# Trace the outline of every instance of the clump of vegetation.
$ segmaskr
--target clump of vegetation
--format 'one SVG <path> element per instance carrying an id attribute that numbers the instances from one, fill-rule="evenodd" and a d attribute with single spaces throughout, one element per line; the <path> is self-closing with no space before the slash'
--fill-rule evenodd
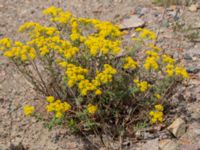
<path id="1" fill-rule="evenodd" d="M 162 49 L 154 45 L 156 38 L 156 34 L 148 29 L 139 28 L 135 30 L 137 37 L 132 39 L 137 50 L 133 50 L 133 46 L 122 51 L 123 34 L 117 26 L 111 23 L 93 19 L 75 17 L 71 13 L 55 7 L 51 7 L 43 11 L 45 15 L 49 15 L 52 26 L 46 26 L 33 22 L 26 23 L 19 28 L 19 31 L 28 33 L 28 39 L 23 40 L 23 42 L 10 40 L 9 38 L 0 39 L 0 48 L 4 56 L 9 58 L 10 60 L 24 76 L 28 81 L 32 83 L 36 90 L 45 96 L 46 107 L 44 108 L 49 115 L 47 127 L 51 128 L 56 124 L 66 125 L 74 132 L 92 132 L 96 134 L 107 134 L 117 136 L 132 130 L 134 125 L 144 121 L 146 126 L 151 123 L 156 125 L 164 121 L 165 106 L 169 103 L 168 99 L 173 88 L 184 79 L 189 77 L 186 70 L 171 57 L 163 52 Z M 42 118 L 43 116 L 39 112 L 37 107 L 27 105 L 23 108 L 26 116 L 33 115 Z"/>

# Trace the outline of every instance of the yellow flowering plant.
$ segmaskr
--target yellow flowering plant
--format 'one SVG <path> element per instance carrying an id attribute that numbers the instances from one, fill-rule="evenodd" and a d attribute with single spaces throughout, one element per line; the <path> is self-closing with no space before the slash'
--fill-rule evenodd
<path id="1" fill-rule="evenodd" d="M 112 24 L 111 22 L 101 21 L 96 19 L 82 18 L 75 17 L 72 13 L 53 6 L 44 10 L 44 14 L 49 16 L 52 26 L 46 26 L 33 22 L 28 22 L 24 24 L 19 28 L 19 32 L 24 32 L 28 34 L 28 39 L 22 42 L 18 41 L 13 41 L 7 37 L 0 40 L 0 49 L 5 57 L 8 57 L 16 67 L 33 86 L 36 90 L 46 97 L 46 102 L 45 110 L 53 120 L 62 120 L 62 124 L 67 124 L 70 128 L 77 129 L 74 131 L 92 131 L 96 133 L 109 133 L 113 133 L 118 135 L 122 128 L 125 130 L 130 128 L 132 124 L 150 118 L 145 115 L 138 119 L 132 119 L 139 116 L 141 111 L 152 109 L 155 105 L 155 110 L 150 113 L 151 118 L 150 123 L 157 123 L 163 121 L 163 108 L 169 97 L 171 88 L 174 87 L 184 79 L 189 77 L 186 70 L 182 67 L 170 56 L 164 53 L 162 49 L 153 44 L 156 39 L 156 34 L 148 29 L 139 28 L 135 30 L 136 36 L 132 39 L 137 48 L 133 54 L 132 48 L 127 49 L 123 49 L 123 42 L 124 34 L 117 25 Z M 31 115 L 35 109 L 26 105 L 24 111 L 26 115 Z"/>

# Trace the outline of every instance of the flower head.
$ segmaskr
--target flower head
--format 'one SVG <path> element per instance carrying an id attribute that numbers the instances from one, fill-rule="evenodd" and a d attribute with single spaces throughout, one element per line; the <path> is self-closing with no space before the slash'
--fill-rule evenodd
<path id="1" fill-rule="evenodd" d="M 29 116 L 34 112 L 35 108 L 34 107 L 29 105 L 25 105 L 23 108 L 24 114 L 27 116 Z"/>
<path id="2" fill-rule="evenodd" d="M 87 109 L 88 113 L 91 114 L 95 114 L 97 110 L 97 106 L 90 104 L 88 104 Z"/>

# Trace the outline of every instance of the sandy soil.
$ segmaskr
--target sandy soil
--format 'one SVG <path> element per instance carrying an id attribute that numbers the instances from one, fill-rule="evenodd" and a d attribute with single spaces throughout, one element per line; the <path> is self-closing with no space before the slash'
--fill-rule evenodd
<path id="1" fill-rule="evenodd" d="M 29 83 L 25 81 L 23 77 L 18 73 L 13 65 L 6 59 L 0 56 L 0 150 L 4 150 L 8 148 L 11 142 L 17 145 L 21 142 L 23 145 L 31 150 L 65 150 L 72 149 L 76 150 L 92 149 L 85 142 L 83 139 L 68 134 L 66 130 L 61 128 L 57 128 L 53 131 L 49 131 L 43 127 L 42 123 L 33 118 L 24 118 L 22 111 L 22 106 L 27 103 L 35 105 L 39 103 L 40 96 L 33 91 Z M 139 14 L 143 11 L 142 18 L 147 22 L 147 26 L 157 31 L 158 27 L 163 20 L 170 18 L 170 11 L 166 14 L 166 18 L 162 17 L 163 8 L 152 6 L 149 0 L 72 0 L 4 0 L 0 0 L 0 37 L 10 37 L 13 39 L 19 39 L 23 36 L 17 33 L 17 28 L 23 23 L 27 21 L 38 21 L 41 23 L 48 21 L 42 15 L 41 11 L 49 6 L 54 5 L 71 11 L 76 15 L 82 17 L 89 17 L 112 21 L 119 23 L 124 18 L 134 13 Z M 177 40 L 177 35 L 173 34 L 172 29 L 164 25 L 161 27 L 160 44 L 166 49 L 170 49 L 169 53 L 170 53 L 177 59 L 189 56 L 192 58 L 184 61 L 187 67 L 200 68 L 200 43 L 189 42 L 187 39 Z M 199 85 L 200 73 L 198 72 L 192 75 L 193 79 L 189 81 L 188 87 L 181 87 L 179 93 L 182 93 L 184 99 L 177 99 L 179 101 L 190 115 L 187 119 L 189 127 L 193 127 L 200 130 L 200 125 L 198 121 L 200 118 L 200 92 Z M 184 16 L 182 16 L 186 22 L 195 22 L 200 19 L 199 12 L 192 13 L 187 10 L 184 10 Z M 186 145 L 193 146 L 200 141 L 200 132 L 193 139 L 189 138 L 190 144 L 180 143 L 184 147 Z M 180 112 L 181 116 L 186 117 L 184 113 Z M 187 139 L 188 135 L 184 138 Z"/>

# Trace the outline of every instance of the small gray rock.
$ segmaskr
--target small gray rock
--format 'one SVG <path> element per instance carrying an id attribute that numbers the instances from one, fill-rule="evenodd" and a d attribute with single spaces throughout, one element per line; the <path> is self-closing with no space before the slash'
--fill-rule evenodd
<path id="1" fill-rule="evenodd" d="M 129 18 L 124 19 L 120 25 L 120 29 L 124 30 L 125 29 L 135 28 L 142 27 L 145 25 L 145 22 L 136 15 L 131 15 L 133 16 L 129 16 L 131 17 Z"/>

